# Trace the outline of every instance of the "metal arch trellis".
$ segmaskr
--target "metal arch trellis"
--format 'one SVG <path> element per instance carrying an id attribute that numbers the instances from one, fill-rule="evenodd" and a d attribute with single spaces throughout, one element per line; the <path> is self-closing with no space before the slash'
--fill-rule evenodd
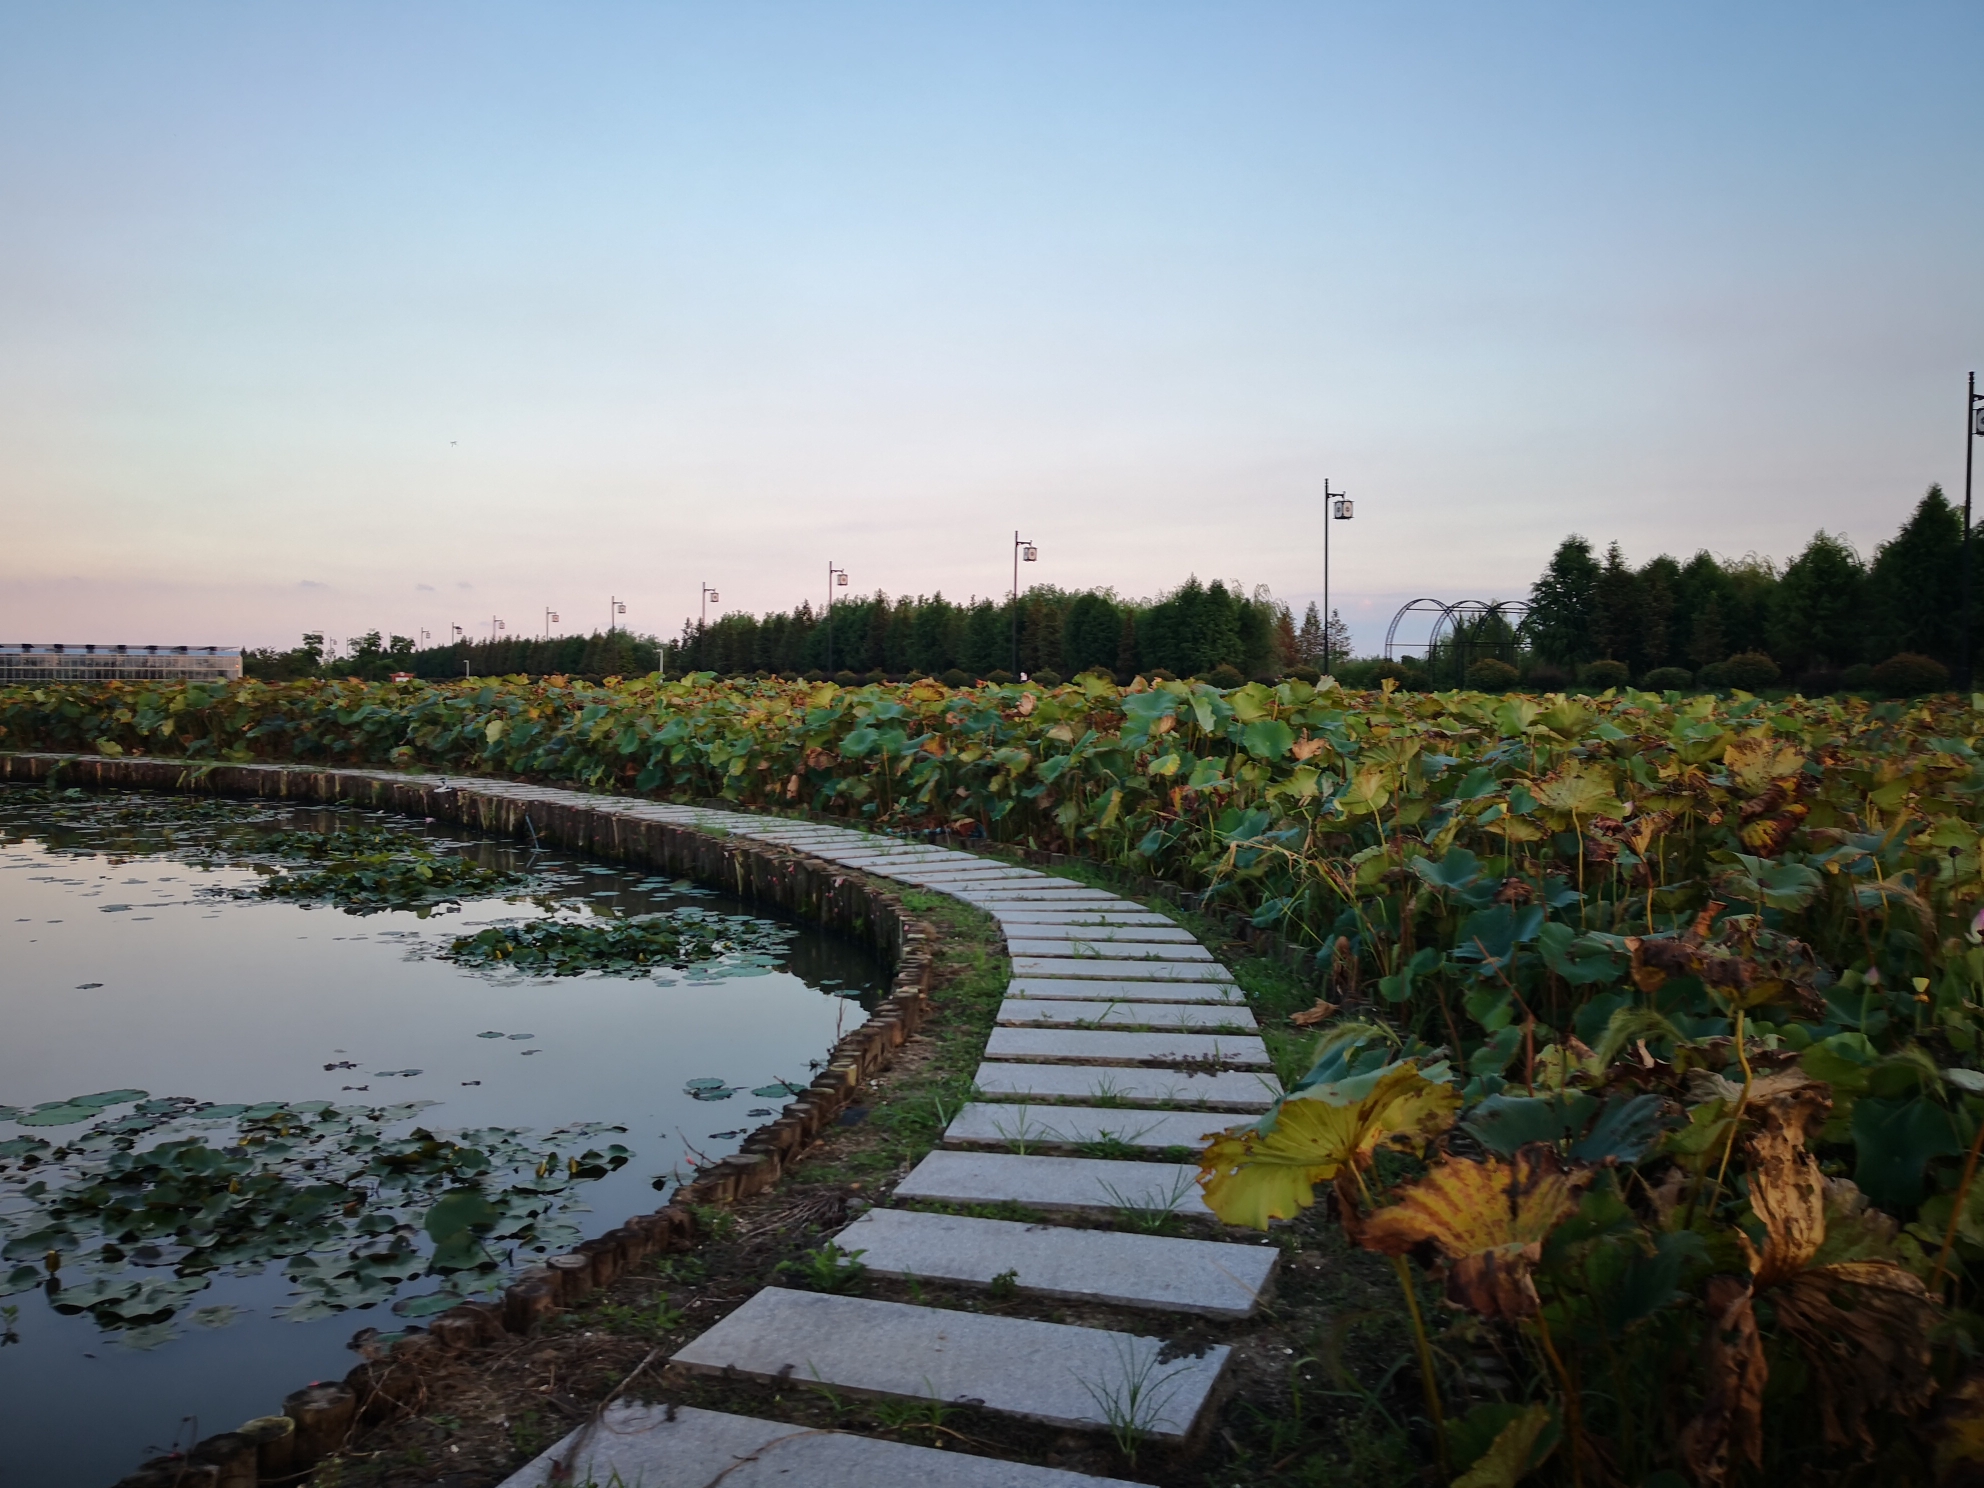
<path id="1" fill-rule="evenodd" d="M 1524 641 L 1531 608 L 1526 600 L 1488 601 L 1469 599 L 1447 602 L 1425 596 L 1406 603 L 1394 614 L 1387 631 L 1384 653 L 1386 660 L 1398 660 L 1400 652 L 1419 649 L 1429 664 L 1444 635 L 1451 633 L 1454 653 L 1456 686 L 1464 683 L 1466 671 L 1478 652 L 1516 651 Z M 1469 627 L 1494 617 L 1509 622 L 1510 630 L 1507 639 L 1476 640 L 1465 633 Z M 1401 624 L 1413 613 L 1432 616 L 1424 642 L 1399 641 L 1398 635 Z M 1501 658 L 1514 663 L 1514 654 Z"/>

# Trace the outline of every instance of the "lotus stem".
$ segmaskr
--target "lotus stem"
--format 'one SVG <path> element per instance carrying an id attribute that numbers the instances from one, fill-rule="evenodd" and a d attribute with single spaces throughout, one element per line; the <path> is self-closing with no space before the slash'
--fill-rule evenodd
<path id="1" fill-rule="evenodd" d="M 1433 1429 L 1438 1460 L 1443 1478 L 1449 1476 L 1451 1471 L 1443 1410 L 1430 1347 L 1419 1307 L 1408 1261 L 1402 1256 L 1393 1256 L 1392 1261 L 1406 1303 L 1421 1371 L 1424 1394 Z"/>
<path id="2" fill-rule="evenodd" d="M 1954 1192 L 1951 1214 L 1928 1285 L 1930 1290 L 1939 1292 L 1968 1192 L 1975 1177 L 1981 1152 L 1984 1152 L 1984 1118 L 1980 1118 L 1968 1154 L 1960 1181 Z"/>
<path id="3" fill-rule="evenodd" d="M 1544 1312 L 1539 1308 L 1536 1317 L 1539 1340 L 1546 1355 L 1558 1376 L 1564 1392 L 1567 1421 L 1571 1437 L 1571 1472 L 1573 1488 L 1582 1488 L 1582 1460 L 1584 1453 L 1584 1441 L 1580 1395 L 1564 1363 L 1555 1349 Z"/>
<path id="4" fill-rule="evenodd" d="M 1753 1073 L 1747 1059 L 1745 1033 L 1745 1009 L 1739 1005 L 1735 1011 L 1735 1038 L 1738 1061 L 1743 1073 L 1743 1084 L 1711 1196 L 1711 1207 L 1720 1193 L 1753 1084 Z"/>

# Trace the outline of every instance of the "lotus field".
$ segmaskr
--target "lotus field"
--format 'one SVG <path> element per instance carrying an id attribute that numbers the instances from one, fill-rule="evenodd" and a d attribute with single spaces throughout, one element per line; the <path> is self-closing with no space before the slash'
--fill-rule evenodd
<path id="1" fill-rule="evenodd" d="M 1331 687 L 1109 682 L 1093 675 L 1062 687 L 823 686 L 782 682 L 339 684 L 62 688 L 0 692 L 0 747 L 433 768 L 825 813 L 899 830 L 946 829 L 1062 850 L 1169 879 L 1312 948 L 1323 996 L 1308 1010 L 1264 982 L 1259 1006 L 1280 1026 L 1289 1096 L 1267 1118 L 1213 1142 L 1202 1159 L 1207 1201 L 1229 1222 L 1260 1226 L 1325 1203 L 1351 1242 L 1393 1259 L 1418 1346 L 1414 1407 L 1428 1450 L 1466 1485 L 1984 1481 L 1984 1374 L 1976 1300 L 1984 1275 L 1984 1077 L 1980 1068 L 1984 697 L 1884 704 L 1621 692 L 1596 698 L 1350 693 Z"/>

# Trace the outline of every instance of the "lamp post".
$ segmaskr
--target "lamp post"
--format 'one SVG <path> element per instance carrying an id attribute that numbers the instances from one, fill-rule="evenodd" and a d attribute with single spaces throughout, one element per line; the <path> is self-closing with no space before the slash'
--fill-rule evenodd
<path id="1" fill-rule="evenodd" d="M 832 617 L 835 587 L 846 587 L 850 581 L 846 570 L 838 568 L 830 561 L 827 566 L 828 580 L 825 621 L 826 633 L 826 670 L 830 678 L 833 671 L 833 632 Z"/>
<path id="2" fill-rule="evenodd" d="M 559 614 L 548 607 L 545 610 L 545 638 L 549 640 L 552 625 L 560 621 Z"/>
<path id="3" fill-rule="evenodd" d="M 1333 612 L 1330 607 L 1330 542 L 1331 522 L 1338 520 L 1350 520 L 1353 516 L 1353 503 L 1343 492 L 1331 492 L 1328 476 L 1325 480 L 1326 521 L 1325 526 L 1324 580 L 1323 673 L 1330 674 L 1332 659 L 1332 644 Z"/>
<path id="4" fill-rule="evenodd" d="M 1964 488 L 1959 662 L 1957 683 L 1960 689 L 1968 691 L 1972 684 L 1972 600 L 1973 588 L 1972 565 L 1972 476 L 1975 440 L 1984 433 L 1984 396 L 1977 393 L 1976 372 L 1969 373 L 1966 410 L 1966 443 Z"/>
<path id="5" fill-rule="evenodd" d="M 1012 645 L 1013 673 L 1016 679 L 1020 674 L 1019 649 L 1018 575 L 1020 561 L 1038 562 L 1038 549 L 1034 544 L 1021 538 L 1017 530 L 1014 535 L 1013 558 L 1013 577 L 1011 597 L 1013 617 L 1012 622 Z"/>
<path id="6" fill-rule="evenodd" d="M 507 631 L 506 623 L 502 619 L 492 616 L 491 623 L 491 639 L 493 645 L 499 632 Z"/>
<path id="7" fill-rule="evenodd" d="M 706 584 L 700 585 L 702 603 L 701 624 L 706 627 L 707 621 L 707 605 L 711 602 L 720 602 L 720 595 L 716 589 Z"/>
<path id="8" fill-rule="evenodd" d="M 626 613 L 626 603 L 610 596 L 609 605 L 609 636 L 613 633 L 616 627 L 616 617 Z"/>

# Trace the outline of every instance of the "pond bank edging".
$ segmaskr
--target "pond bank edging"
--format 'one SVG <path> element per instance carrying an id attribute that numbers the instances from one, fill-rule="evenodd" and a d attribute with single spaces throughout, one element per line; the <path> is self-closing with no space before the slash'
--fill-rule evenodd
<path id="1" fill-rule="evenodd" d="M 205 1439 L 183 1456 L 147 1464 L 117 1488 L 250 1488 L 267 1481 L 294 1481 L 342 1444 L 355 1427 L 417 1405 L 423 1358 L 477 1349 L 531 1329 L 656 1252 L 687 1249 L 697 1237 L 696 1208 L 730 1204 L 769 1188 L 928 1017 L 935 929 L 911 915 L 898 895 L 868 878 L 791 850 L 666 820 L 668 807 L 638 798 L 601 796 L 502 781 L 266 764 L 208 764 L 139 756 L 114 758 L 44 753 L 0 754 L 0 779 L 108 790 L 146 790 L 359 805 L 517 836 L 709 883 L 853 936 L 892 962 L 891 992 L 866 1021 L 832 1046 L 820 1075 L 775 1118 L 746 1136 L 737 1152 L 703 1169 L 665 1205 L 522 1273 L 506 1288 L 500 1305 L 463 1303 L 378 1351 L 362 1345 L 363 1360 L 339 1383 L 315 1383 L 286 1397 L 281 1413 Z"/>

